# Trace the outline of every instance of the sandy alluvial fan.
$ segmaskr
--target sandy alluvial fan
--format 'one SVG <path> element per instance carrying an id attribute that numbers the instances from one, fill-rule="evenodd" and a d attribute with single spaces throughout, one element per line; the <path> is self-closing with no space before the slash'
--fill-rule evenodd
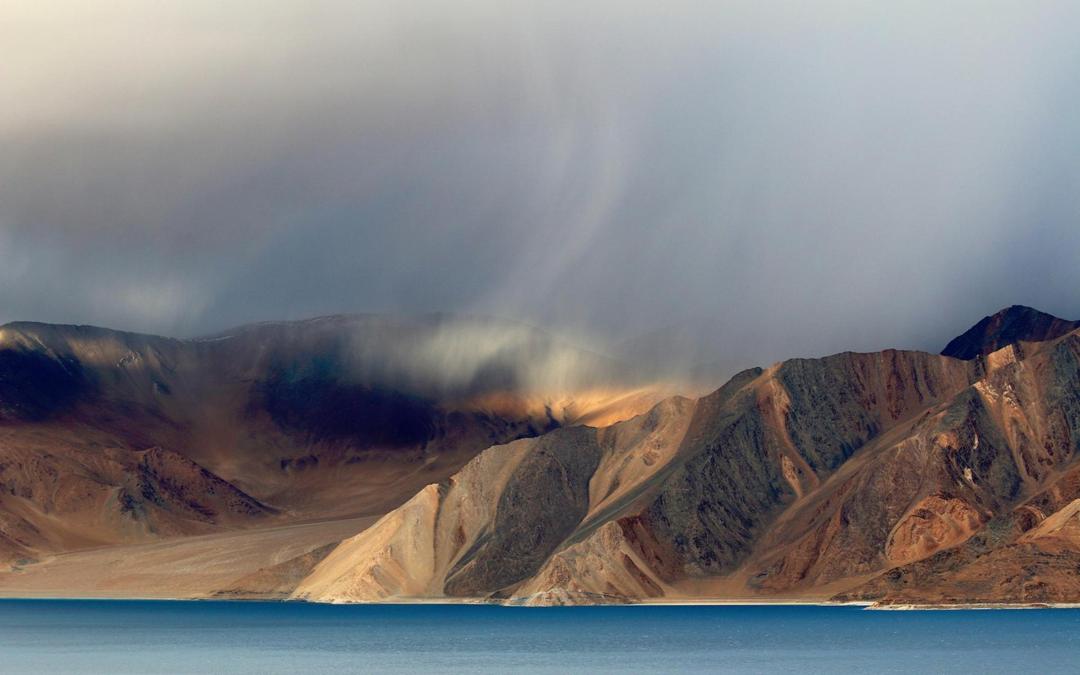
<path id="1" fill-rule="evenodd" d="M 297 598 L 335 602 L 481 598 L 531 604 L 737 598 L 880 600 L 899 603 L 1080 601 L 1080 464 L 1080 325 L 1016 306 L 981 321 L 938 355 L 900 350 L 796 360 L 744 371 L 701 399 L 668 396 L 670 385 L 631 380 L 618 364 L 515 325 L 440 317 L 407 320 L 359 317 L 249 327 L 202 341 L 178 341 L 83 328 L 11 325 L 0 336 L 0 549 L 11 570 L 0 576 L 0 590 L 9 594 L 60 593 L 56 580 L 82 575 L 116 594 L 138 594 L 138 560 L 154 558 L 159 566 L 190 564 L 195 555 L 211 557 L 221 574 L 175 595 Z M 89 571 L 107 559 L 103 544 L 128 550 L 128 576 Z M 238 552 L 231 563 L 212 556 L 227 547 Z"/>

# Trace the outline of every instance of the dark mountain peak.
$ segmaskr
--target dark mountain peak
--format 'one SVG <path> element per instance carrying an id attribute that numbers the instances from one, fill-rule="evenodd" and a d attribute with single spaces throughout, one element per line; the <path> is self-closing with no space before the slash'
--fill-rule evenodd
<path id="1" fill-rule="evenodd" d="M 1043 341 L 1057 338 L 1080 327 L 1080 321 L 1068 321 L 1023 305 L 1013 305 L 994 314 L 985 317 L 966 332 L 952 340 L 941 353 L 946 356 L 967 360 L 991 353 L 1005 346 L 1021 341 Z"/>

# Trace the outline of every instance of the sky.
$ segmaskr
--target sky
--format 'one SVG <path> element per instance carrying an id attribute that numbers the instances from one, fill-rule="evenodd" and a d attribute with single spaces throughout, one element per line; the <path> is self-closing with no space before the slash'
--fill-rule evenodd
<path id="1" fill-rule="evenodd" d="M 0 18 L 0 319 L 90 324 L 190 337 L 249 322 L 352 312 L 415 313 L 438 311 L 507 317 L 566 333 L 611 351 L 658 344 L 735 365 L 766 364 L 781 358 L 894 347 L 936 350 L 984 315 L 1015 302 L 1080 319 L 1080 44 L 1080 2 L 957 0 L 953 2 L 533 0 L 381 1 L 261 0 L 65 1 L 2 0 Z"/>

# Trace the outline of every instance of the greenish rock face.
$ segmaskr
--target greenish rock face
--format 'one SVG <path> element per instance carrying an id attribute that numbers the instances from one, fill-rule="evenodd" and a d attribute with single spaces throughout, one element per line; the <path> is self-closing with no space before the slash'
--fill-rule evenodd
<path id="1" fill-rule="evenodd" d="M 658 538 L 673 550 L 685 569 L 697 574 L 717 573 L 729 568 L 739 561 L 750 545 L 757 528 L 769 516 L 788 490 L 783 483 L 776 463 L 768 456 L 764 429 L 759 415 L 743 402 L 743 415 L 724 414 L 718 419 L 701 419 L 691 423 L 706 427 L 700 448 L 669 480 L 661 493 L 647 510 L 646 518 Z"/>
<path id="2" fill-rule="evenodd" d="M 1050 408 L 1059 411 L 1059 415 L 1050 419 L 1053 433 L 1059 444 L 1073 454 L 1080 452 L 1080 434 L 1069 434 L 1070 430 L 1080 429 L 1080 350 L 1080 336 L 1074 333 L 1061 341 L 1053 349 L 1050 361 L 1052 371 L 1048 393 L 1048 404 Z"/>
<path id="3" fill-rule="evenodd" d="M 589 505 L 589 482 L 598 465 L 601 453 L 594 428 L 575 427 L 555 431 L 539 439 L 515 470 L 499 499 L 494 520 L 489 533 L 480 537 L 474 546 L 448 575 L 444 591 L 450 596 L 477 596 L 499 591 L 529 577 L 574 530 L 585 516 Z"/>

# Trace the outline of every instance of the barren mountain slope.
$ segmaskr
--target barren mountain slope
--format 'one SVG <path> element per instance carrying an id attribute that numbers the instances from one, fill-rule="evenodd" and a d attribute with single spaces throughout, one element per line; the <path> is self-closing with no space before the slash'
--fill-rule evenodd
<path id="1" fill-rule="evenodd" d="M 606 423 L 643 411 L 664 395 L 662 387 L 632 379 L 614 361 L 568 346 L 539 331 L 506 322 L 438 316 L 410 318 L 353 316 L 250 326 L 204 340 L 178 340 L 85 327 L 11 323 L 0 330 L 0 562 L 78 548 L 305 519 L 380 514 L 400 505 L 425 484 L 446 478 L 487 446 L 541 433 L 572 422 Z"/>
<path id="2" fill-rule="evenodd" d="M 336 602 L 447 598 L 535 604 L 724 598 L 837 598 L 903 603 L 1080 601 L 1080 465 L 1080 329 L 1043 340 L 1025 339 L 991 350 L 1003 339 L 1053 336 L 1064 322 L 1021 311 L 1038 325 L 999 320 L 1010 329 L 968 331 L 971 359 L 898 351 L 798 359 L 744 372 L 702 399 L 667 398 L 639 416 L 599 428 L 571 425 L 629 414 L 658 391 L 604 372 L 606 362 L 563 355 L 511 340 L 513 359 L 498 349 L 446 378 L 415 366 L 433 342 L 395 331 L 394 350 L 406 355 L 386 387 L 385 363 L 353 341 L 346 351 L 326 347 L 341 328 L 310 334 L 304 324 L 262 326 L 201 343 L 125 337 L 119 354 L 98 337 L 76 357 L 39 338 L 34 349 L 0 350 L 7 389 L 0 387 L 0 533 L 8 559 L 41 557 L 51 551 L 278 523 L 307 514 L 375 513 L 405 502 L 349 538 L 337 524 L 279 556 L 263 548 L 287 535 L 251 539 L 250 556 L 197 583 L 200 596 L 296 598 Z M 119 577 L 105 563 L 131 546 L 62 556 L 18 569 L 27 583 L 50 584 L 50 570 L 97 569 L 99 583 L 128 590 L 134 569 Z M 566 384 L 565 360 L 596 377 Z M 523 353 L 544 366 L 541 373 L 511 367 Z M 0 589 L 14 593 L 19 581 L 12 572 Z M 148 364 L 128 374 L 123 366 L 136 360 Z"/>
<path id="3" fill-rule="evenodd" d="M 298 587 L 296 597 L 318 600 L 379 600 L 396 597 L 475 596 L 506 593 L 536 573 L 552 553 L 576 535 L 582 536 L 648 493 L 652 479 L 673 462 L 694 406 L 688 399 L 674 398 L 660 404 L 647 414 L 602 430 L 585 427 L 560 429 L 540 437 L 489 448 L 446 483 L 429 486 L 360 535 L 342 543 Z"/>
<path id="4" fill-rule="evenodd" d="M 1080 471 L 1073 466 L 1080 431 L 1080 331 L 1050 341 L 1019 343 L 970 360 L 897 351 L 788 361 L 765 370 L 748 370 L 694 405 L 665 403 L 646 415 L 599 431 L 565 429 L 531 440 L 489 449 L 448 482 L 430 486 L 368 531 L 342 544 L 299 586 L 296 597 L 341 601 L 413 597 L 489 597 L 539 603 L 714 596 L 823 598 L 858 587 L 881 574 L 886 581 L 899 574 L 910 596 L 931 576 L 921 561 L 962 557 L 934 570 L 937 585 L 951 583 L 948 574 L 989 574 L 998 602 L 1030 597 L 1001 564 L 969 569 L 987 550 L 1020 568 L 1054 561 L 1057 578 L 1045 597 L 1072 597 L 1069 569 L 1076 533 L 1074 499 L 1080 498 Z M 633 468 L 638 480 L 623 498 L 604 500 L 609 486 L 623 483 L 614 467 Z M 876 580 L 848 598 L 902 597 L 894 586 Z M 658 424 L 669 433 L 637 436 L 636 443 L 605 445 L 605 439 Z M 650 466 L 641 449 L 665 448 Z M 990 536 L 994 544 L 969 551 Z"/>

